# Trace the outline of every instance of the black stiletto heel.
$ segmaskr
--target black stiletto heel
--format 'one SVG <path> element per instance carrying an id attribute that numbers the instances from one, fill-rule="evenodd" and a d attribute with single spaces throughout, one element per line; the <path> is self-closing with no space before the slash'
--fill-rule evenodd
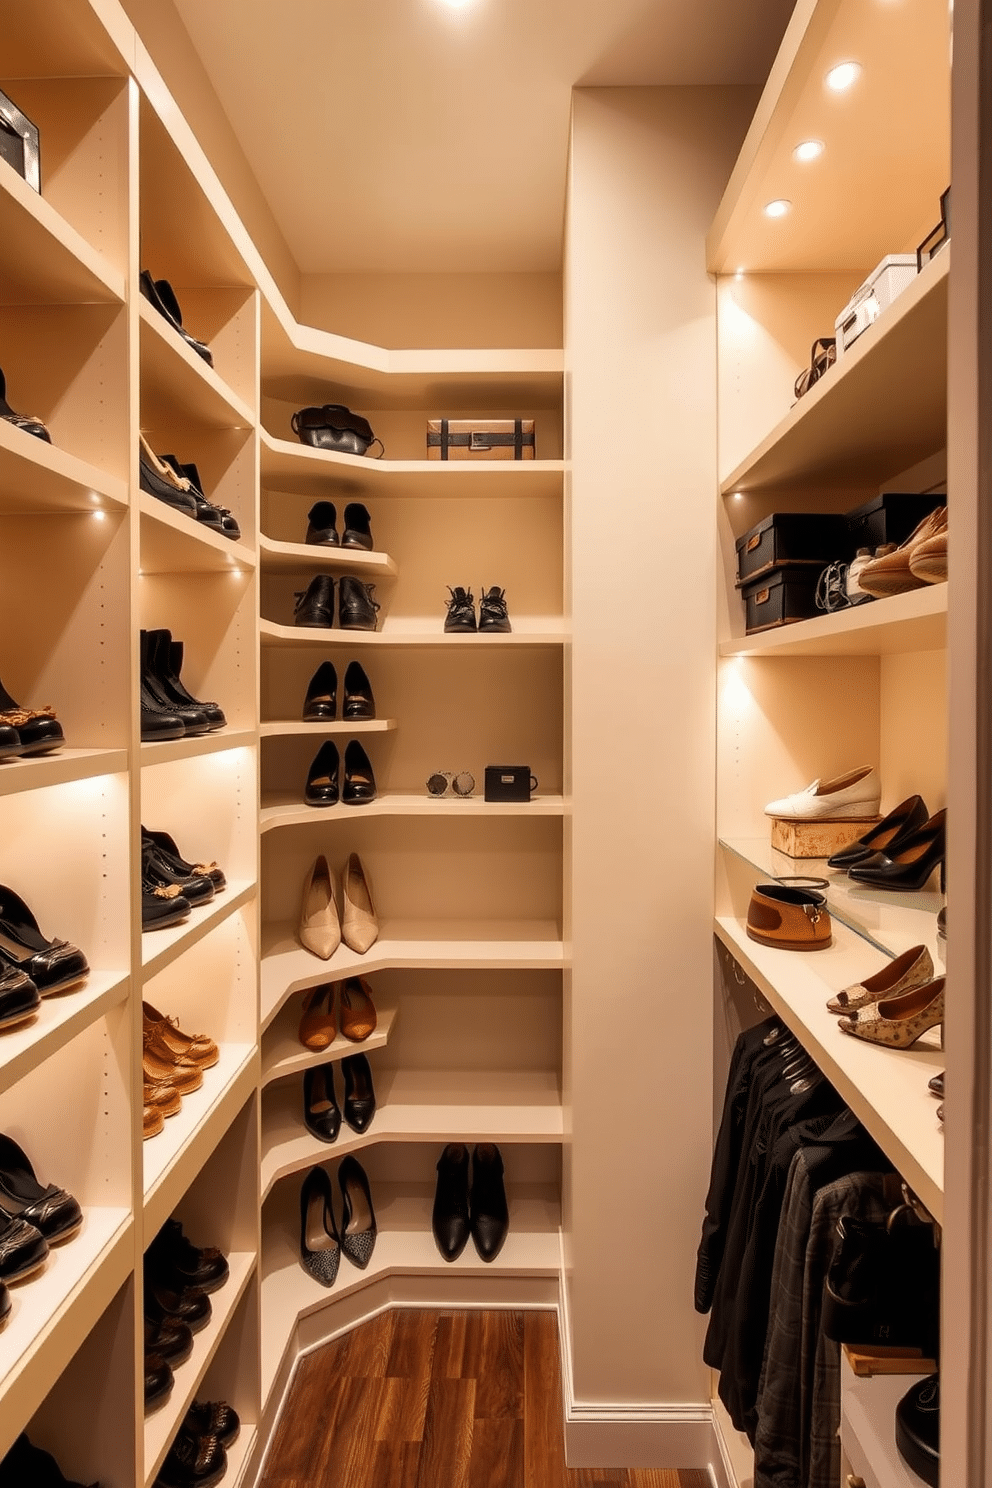
<path id="1" fill-rule="evenodd" d="M 922 826 L 893 843 L 889 852 L 879 852 L 851 867 L 848 872 L 852 880 L 871 886 L 898 891 L 918 891 L 923 889 L 935 869 L 940 868 L 940 881 L 942 893 L 945 885 L 944 862 L 946 847 L 946 811 L 941 809 Z"/>

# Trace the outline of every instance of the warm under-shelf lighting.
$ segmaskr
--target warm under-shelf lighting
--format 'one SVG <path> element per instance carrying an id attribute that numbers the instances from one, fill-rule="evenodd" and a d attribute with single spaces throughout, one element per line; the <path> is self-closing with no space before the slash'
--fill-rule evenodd
<path id="1" fill-rule="evenodd" d="M 733 500 L 739 501 L 743 498 L 743 494 L 741 491 L 733 492 Z"/>
<path id="2" fill-rule="evenodd" d="M 101 522 L 105 520 L 106 513 L 101 509 L 96 509 L 91 514 L 94 519 Z"/>
<path id="3" fill-rule="evenodd" d="M 826 86 L 833 91 L 841 92 L 850 88 L 860 75 L 862 69 L 859 63 L 852 61 L 846 61 L 836 66 L 828 71 L 825 78 Z"/>
<path id="4" fill-rule="evenodd" d="M 794 158 L 800 162 L 809 162 L 818 158 L 823 152 L 825 147 L 823 141 L 811 139 L 802 142 L 796 146 L 793 152 Z"/>
<path id="5" fill-rule="evenodd" d="M 775 219 L 784 217 L 791 209 L 791 201 L 784 199 L 776 199 L 766 204 L 764 208 L 764 212 L 767 217 Z"/>

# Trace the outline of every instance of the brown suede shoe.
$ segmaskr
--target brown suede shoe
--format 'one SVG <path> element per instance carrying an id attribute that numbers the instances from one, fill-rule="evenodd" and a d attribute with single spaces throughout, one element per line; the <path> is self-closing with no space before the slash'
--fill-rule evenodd
<path id="1" fill-rule="evenodd" d="M 943 534 L 946 542 L 947 522 L 947 509 L 945 505 L 930 513 L 901 545 L 889 554 L 874 559 L 859 572 L 858 583 L 860 588 L 876 597 L 885 597 L 923 587 L 929 580 L 914 573 L 911 566 L 915 551 L 925 543 Z"/>

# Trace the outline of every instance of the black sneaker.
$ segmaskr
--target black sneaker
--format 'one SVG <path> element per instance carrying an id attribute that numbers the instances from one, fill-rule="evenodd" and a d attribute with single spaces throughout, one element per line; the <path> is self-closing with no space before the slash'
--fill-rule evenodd
<path id="1" fill-rule="evenodd" d="M 477 627 L 472 591 L 459 586 L 453 589 L 449 585 L 449 592 L 451 599 L 447 602 L 448 612 L 444 625 L 444 633 L 476 633 Z"/>
<path id="2" fill-rule="evenodd" d="M 512 629 L 508 616 L 504 590 L 495 586 L 483 591 L 480 601 L 480 611 L 478 628 L 480 632 L 498 632 L 509 633 Z"/>

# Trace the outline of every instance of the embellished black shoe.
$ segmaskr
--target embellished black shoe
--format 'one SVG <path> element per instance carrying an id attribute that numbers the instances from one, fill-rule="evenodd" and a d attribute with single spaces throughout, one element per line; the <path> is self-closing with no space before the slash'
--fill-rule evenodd
<path id="1" fill-rule="evenodd" d="M 351 576 L 344 576 L 339 581 L 339 622 L 342 629 L 353 630 L 375 631 L 377 627 L 377 613 L 380 607 L 374 598 L 375 584 L 367 584 Z"/>
<path id="2" fill-rule="evenodd" d="M 0 682 L 0 725 L 16 730 L 21 756 L 34 756 L 52 752 L 62 747 L 66 742 L 62 726 L 50 704 L 36 710 L 24 707 L 15 701 Z"/>
<path id="3" fill-rule="evenodd" d="M 479 606 L 479 632 L 509 633 L 512 629 L 507 610 L 504 590 L 494 586 L 487 590 L 483 590 Z"/>
<path id="4" fill-rule="evenodd" d="M 174 1384 L 174 1377 L 171 1367 L 161 1355 L 154 1353 L 146 1353 L 144 1359 L 144 1406 L 146 1415 L 151 1413 L 165 1403 L 172 1391 Z"/>
<path id="5" fill-rule="evenodd" d="M 178 475 L 172 466 L 152 449 L 145 437 L 141 434 L 139 448 L 139 489 L 194 521 L 197 517 L 197 504 L 187 481 Z"/>
<path id="6" fill-rule="evenodd" d="M 356 740 L 350 740 L 346 747 L 345 754 L 345 769 L 341 797 L 344 804 L 349 805 L 368 804 L 376 798 L 376 784 L 371 762 L 361 744 Z"/>
<path id="7" fill-rule="evenodd" d="M 17 967 L 0 965 L 0 1030 L 11 1028 L 34 1016 L 41 1004 L 41 995 L 33 981 Z"/>
<path id="8" fill-rule="evenodd" d="M 328 740 L 321 746 L 310 767 L 305 788 L 304 797 L 307 804 L 319 807 L 327 807 L 337 804 L 339 797 L 339 782 L 340 760 L 338 749 L 333 740 Z"/>
<path id="9" fill-rule="evenodd" d="M 168 687 L 157 666 L 163 637 L 167 632 L 142 630 L 140 634 L 140 657 L 142 700 L 143 706 L 147 695 L 156 710 L 179 719 L 187 737 L 200 737 L 213 729 L 205 710 L 191 704 L 175 702 L 170 696 Z"/>
<path id="10" fill-rule="evenodd" d="M 226 876 L 216 862 L 192 864 L 185 860 L 172 836 L 164 831 L 151 831 L 141 827 L 142 836 L 155 844 L 160 859 L 166 861 L 171 868 L 181 875 L 209 877 L 216 893 L 226 888 Z"/>
<path id="11" fill-rule="evenodd" d="M 481 1144 L 474 1147 L 470 1199 L 470 1221 L 472 1234 L 479 1257 L 486 1263 L 496 1260 L 508 1234 L 509 1220 L 503 1177 L 503 1163 L 498 1147 L 492 1144 Z"/>
<path id="12" fill-rule="evenodd" d="M 474 596 L 471 590 L 460 586 L 453 588 L 449 587 L 450 599 L 447 603 L 447 614 L 444 624 L 444 633 L 476 633 L 477 627 Z"/>
<path id="13" fill-rule="evenodd" d="M 182 464 L 174 454 L 165 454 L 160 457 L 176 474 L 179 478 L 187 482 L 195 507 L 194 515 L 197 522 L 233 540 L 239 539 L 241 535 L 239 524 L 229 509 L 220 507 L 206 498 L 198 468 L 195 463 Z"/>
<path id="14" fill-rule="evenodd" d="M 240 1419 L 233 1407 L 223 1401 L 209 1402 L 194 1401 L 184 1418 L 183 1425 L 192 1435 L 215 1437 L 227 1451 L 240 1434 Z"/>
<path id="15" fill-rule="evenodd" d="M 0 417 L 14 426 L 48 443 L 52 442 L 48 429 L 40 418 L 20 415 L 11 408 L 6 399 L 6 382 L 4 373 L 0 369 Z"/>
<path id="16" fill-rule="evenodd" d="M 146 1266 L 144 1285 L 144 1317 L 148 1321 L 160 1326 L 165 1320 L 178 1321 L 185 1324 L 194 1334 L 206 1327 L 212 1317 L 212 1306 L 209 1298 L 200 1288 L 185 1286 L 178 1290 L 171 1290 L 160 1280 L 156 1280 L 152 1268 Z"/>
<path id="17" fill-rule="evenodd" d="M 376 1220 L 367 1176 L 359 1161 L 349 1154 L 342 1161 L 338 1172 L 343 1204 L 340 1238 L 341 1248 L 349 1260 L 361 1270 L 368 1266 L 374 1249 L 377 1233 Z"/>
<path id="18" fill-rule="evenodd" d="M 373 550 L 374 546 L 370 523 L 370 515 L 367 508 L 362 503 L 349 503 L 344 510 L 344 531 L 342 541 L 342 547 L 349 549 Z"/>
<path id="19" fill-rule="evenodd" d="M 83 1216 L 79 1204 L 71 1194 L 53 1185 L 44 1186 L 39 1183 L 29 1160 L 19 1145 L 8 1136 L 0 1134 L 0 1211 L 12 1218 L 22 1219 L 41 1233 L 48 1244 L 58 1244 L 73 1237 L 82 1226 Z"/>
<path id="20" fill-rule="evenodd" d="M 158 1233 L 146 1252 L 146 1259 L 154 1265 L 157 1274 L 171 1281 L 173 1286 L 194 1286 L 205 1292 L 210 1293 L 220 1288 L 229 1279 L 229 1265 L 223 1254 L 216 1247 L 198 1247 L 185 1235 L 182 1224 L 178 1220 L 169 1219 Z"/>
<path id="21" fill-rule="evenodd" d="M 305 697 L 301 721 L 308 722 L 318 722 L 333 721 L 336 716 L 337 688 L 337 674 L 333 663 L 325 660 L 318 667 L 310 681 Z"/>
<path id="22" fill-rule="evenodd" d="M 23 1280 L 41 1268 L 49 1253 L 48 1243 L 38 1228 L 27 1220 L 0 1214 L 0 1284 L 14 1283 Z"/>
<path id="23" fill-rule="evenodd" d="M 344 681 L 344 696 L 342 714 L 343 720 L 370 720 L 376 718 L 375 703 L 369 678 L 360 664 L 356 661 L 351 661 L 347 668 Z"/>
<path id="24" fill-rule="evenodd" d="M 217 1439 L 211 1436 L 194 1435 L 182 1425 L 159 1471 L 153 1488 L 211 1488 L 223 1478 L 227 1469 L 227 1458 L 225 1449 Z"/>
<path id="25" fill-rule="evenodd" d="M 7 886 L 0 885 L 0 965 L 13 966 L 29 977 L 43 997 L 53 993 L 66 991 L 79 985 L 89 973 L 88 963 L 82 951 L 63 940 L 48 940 L 41 932 L 34 916 L 22 898 Z"/>
<path id="26" fill-rule="evenodd" d="M 301 1225 L 300 1246 L 301 1265 L 315 1281 L 326 1287 L 334 1286 L 340 1264 L 341 1244 L 333 1214 L 331 1181 L 325 1169 L 319 1166 L 311 1169 L 305 1177 L 300 1194 Z"/>
<path id="27" fill-rule="evenodd" d="M 141 905 L 142 931 L 168 928 L 184 921 L 191 913 L 192 906 L 175 885 L 166 886 L 143 880 L 141 887 L 142 896 Z"/>
<path id="28" fill-rule="evenodd" d="M 296 593 L 296 603 L 294 611 L 294 625 L 304 627 L 332 628 L 334 616 L 334 579 L 328 575 L 318 575 L 310 583 L 307 589 Z"/>
<path id="29" fill-rule="evenodd" d="M 212 901 L 216 892 L 212 879 L 205 874 L 187 873 L 174 867 L 168 854 L 163 854 L 155 842 L 143 835 L 142 840 L 142 881 L 157 887 L 177 887 L 181 896 L 193 907 L 199 907 Z"/>
<path id="30" fill-rule="evenodd" d="M 181 680 L 184 657 L 184 643 L 173 638 L 169 630 L 164 629 L 149 633 L 156 638 L 153 644 L 152 659 L 155 672 L 166 698 L 179 707 L 192 707 L 206 716 L 210 730 L 215 731 L 226 725 L 226 717 L 220 706 L 214 701 L 205 701 L 194 697 Z"/>
<path id="31" fill-rule="evenodd" d="M 339 535 L 336 529 L 336 509 L 333 503 L 328 501 L 317 501 L 308 513 L 308 526 L 305 540 L 307 544 L 337 547 L 340 543 Z"/>
<path id="32" fill-rule="evenodd" d="M 469 1210 L 469 1155 L 465 1144 L 455 1143 L 445 1147 L 437 1164 L 437 1182 L 432 1214 L 432 1232 L 439 1251 L 446 1261 L 453 1262 L 462 1254 L 471 1233 Z"/>
<path id="33" fill-rule="evenodd" d="M 344 1090 L 343 1112 L 345 1121 L 352 1130 L 362 1135 L 370 1126 L 376 1111 L 376 1099 L 369 1062 L 365 1054 L 347 1055 L 341 1062 Z"/>
<path id="34" fill-rule="evenodd" d="M 314 1137 L 325 1143 L 335 1143 L 340 1130 L 341 1113 L 336 1100 L 333 1078 L 333 1063 L 309 1067 L 304 1073 L 303 1092 L 304 1124 Z"/>

